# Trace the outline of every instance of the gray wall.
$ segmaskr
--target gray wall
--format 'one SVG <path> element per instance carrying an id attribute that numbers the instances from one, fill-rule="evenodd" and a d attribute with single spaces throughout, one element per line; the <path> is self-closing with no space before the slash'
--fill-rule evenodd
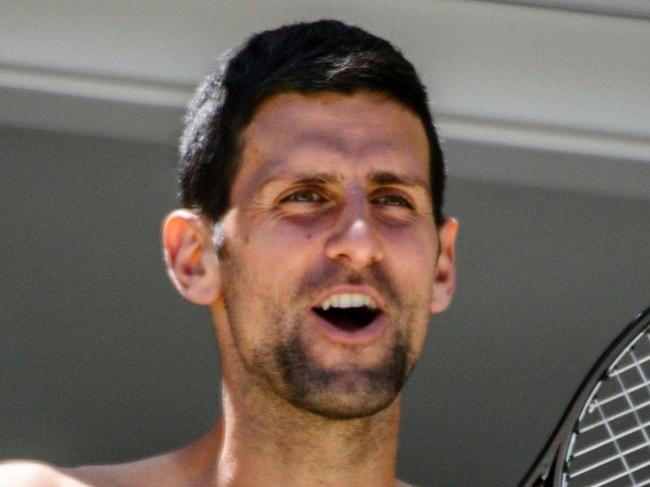
<path id="1" fill-rule="evenodd" d="M 0 193 L 2 240 L 0 295 L 0 458 L 33 457 L 63 464 L 121 461 L 173 448 L 206 431 L 218 415 L 218 365 L 207 312 L 184 302 L 173 290 L 164 273 L 158 236 L 161 217 L 175 206 L 175 147 L 16 129 L 0 128 Z M 585 371 L 618 330 L 650 301 L 648 265 L 650 234 L 650 200 L 506 185 L 451 178 L 446 209 L 461 220 L 458 293 L 451 310 L 433 320 L 428 346 L 406 393 L 399 467 L 402 477 L 422 485 L 499 487 L 516 484 L 543 444 Z M 448 146 L 449 163 L 491 151 L 490 147 L 458 143 Z"/>

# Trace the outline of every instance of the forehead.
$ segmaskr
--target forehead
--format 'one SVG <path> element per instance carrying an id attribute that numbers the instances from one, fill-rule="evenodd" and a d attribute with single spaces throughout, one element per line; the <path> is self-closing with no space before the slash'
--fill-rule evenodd
<path id="1" fill-rule="evenodd" d="M 233 193 L 240 182 L 250 184 L 279 174 L 315 170 L 347 175 L 358 173 L 384 171 L 397 173 L 428 181 L 429 171 L 429 154 L 428 141 L 420 119 L 409 109 L 384 95 L 364 92 L 347 95 L 329 92 L 313 94 L 285 93 L 271 97 L 259 106 L 251 122 L 242 133 L 243 151 Z"/>

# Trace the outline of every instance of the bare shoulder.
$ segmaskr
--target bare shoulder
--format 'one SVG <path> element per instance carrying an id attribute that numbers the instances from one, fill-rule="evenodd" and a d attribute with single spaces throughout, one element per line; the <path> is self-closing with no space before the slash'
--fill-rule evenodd
<path id="1" fill-rule="evenodd" d="M 92 465 L 69 468 L 57 467 L 42 462 L 19 460 L 0 462 L 0 487 L 6 487 L 141 487 L 155 485 L 161 487 L 166 487 L 179 479 L 178 473 L 170 465 L 168 454 L 127 463 L 110 465 Z"/>
<path id="2" fill-rule="evenodd" d="M 48 464 L 40 462 L 23 460 L 12 460 L 0 462 L 0 484 L 4 487 L 93 487 L 86 483 L 66 474 L 60 469 Z"/>
<path id="3" fill-rule="evenodd" d="M 80 482 L 82 486 L 103 487 L 141 487 L 154 485 L 162 487 L 167 487 L 173 479 L 178 480 L 178 474 L 176 470 L 170 463 L 167 454 L 121 464 L 103 465 L 90 465 L 61 469 L 68 477 L 73 478 Z"/>
<path id="4" fill-rule="evenodd" d="M 171 487 L 201 485 L 207 485 L 215 475 L 215 465 L 214 461 L 219 445 L 219 437 L 212 438 L 209 435 L 181 449 L 138 460 L 118 464 L 90 465 L 69 468 L 57 467 L 40 462 L 30 461 L 0 461 L 0 487 Z"/>

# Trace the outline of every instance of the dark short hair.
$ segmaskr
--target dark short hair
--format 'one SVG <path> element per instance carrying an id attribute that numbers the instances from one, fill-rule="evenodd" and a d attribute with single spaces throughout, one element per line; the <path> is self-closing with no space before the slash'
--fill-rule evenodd
<path id="1" fill-rule="evenodd" d="M 392 44 L 359 28 L 333 19 L 293 24 L 255 34 L 241 46 L 223 55 L 216 69 L 200 85 L 189 107 L 180 147 L 181 166 L 180 177 L 182 202 L 186 207 L 198 209 L 216 222 L 229 207 L 231 188 L 242 151 L 241 134 L 252 119 L 258 106 L 271 95 L 289 92 L 303 93 L 332 92 L 351 94 L 362 90 L 384 94 L 413 111 L 422 122 L 429 142 L 431 191 L 435 222 L 439 226 L 443 222 L 442 207 L 445 177 L 443 156 L 428 104 L 426 91 L 413 66 Z"/>

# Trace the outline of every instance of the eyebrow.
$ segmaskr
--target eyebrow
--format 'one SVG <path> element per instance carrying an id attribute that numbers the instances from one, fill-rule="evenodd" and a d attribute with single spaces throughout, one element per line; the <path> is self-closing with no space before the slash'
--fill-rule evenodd
<path id="1" fill-rule="evenodd" d="M 279 175 L 268 179 L 262 183 L 261 189 L 273 183 L 284 181 L 288 181 L 294 185 L 323 185 L 340 183 L 344 179 L 342 175 L 334 173 L 324 172 L 310 172 L 302 174 L 301 173 L 291 176 Z M 382 185 L 391 185 L 420 188 L 426 191 L 430 191 L 430 186 L 429 182 L 418 177 L 410 175 L 404 175 L 398 174 L 388 171 L 376 171 L 371 173 L 368 179 L 371 185 L 377 186 Z"/>
<path id="2" fill-rule="evenodd" d="M 317 185 L 332 184 L 343 181 L 342 175 L 322 172 L 313 173 L 299 174 L 293 177 L 287 178 L 281 177 L 275 180 L 289 179 L 293 184 L 300 185 Z"/>
<path id="3" fill-rule="evenodd" d="M 411 187 L 420 187 L 428 191 L 430 188 L 429 182 L 418 177 L 409 175 L 399 175 L 389 171 L 378 171 L 373 173 L 369 179 L 372 184 L 379 185 L 397 185 Z"/>

